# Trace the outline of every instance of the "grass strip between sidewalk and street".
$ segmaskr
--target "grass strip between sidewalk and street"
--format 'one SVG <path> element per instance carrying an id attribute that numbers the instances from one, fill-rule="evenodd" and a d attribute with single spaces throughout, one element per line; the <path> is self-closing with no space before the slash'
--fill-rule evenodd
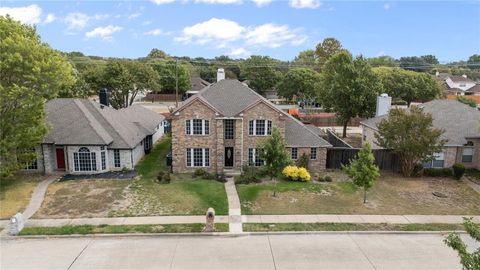
<path id="1" fill-rule="evenodd" d="M 464 230 L 463 224 L 445 224 L 441 223 L 423 224 L 399 224 L 377 223 L 243 223 L 243 232 L 270 232 L 293 231 L 445 231 Z"/>
<path id="2" fill-rule="evenodd" d="M 205 225 L 200 223 L 194 224 L 168 224 L 128 225 L 69 225 L 58 227 L 26 227 L 18 234 L 23 236 L 30 235 L 69 235 L 78 234 L 82 235 L 91 234 L 111 234 L 134 233 L 201 233 Z M 228 232 L 228 224 L 224 223 L 219 223 L 215 225 L 216 232 Z"/>

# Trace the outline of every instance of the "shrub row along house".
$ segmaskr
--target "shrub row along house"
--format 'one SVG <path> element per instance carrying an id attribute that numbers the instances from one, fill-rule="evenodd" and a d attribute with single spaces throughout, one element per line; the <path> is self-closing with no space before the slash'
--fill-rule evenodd
<path id="1" fill-rule="evenodd" d="M 332 146 L 308 128 L 302 123 L 277 107 L 238 80 L 226 80 L 222 79 L 202 89 L 199 93 L 189 98 L 177 109 L 171 113 L 173 172 L 186 172 L 201 168 L 212 173 L 236 172 L 240 171 L 243 165 L 261 166 L 265 163 L 260 157 L 259 145 L 265 138 L 271 134 L 273 128 L 277 127 L 285 139 L 288 150 L 293 160 L 297 160 L 302 154 L 306 154 L 310 157 L 309 168 L 314 172 L 325 169 L 326 157 L 326 148 Z"/>
<path id="2" fill-rule="evenodd" d="M 442 153 L 435 153 L 435 159 L 424 163 L 424 167 L 432 167 L 437 168 L 450 167 L 457 163 L 462 163 L 467 167 L 476 168 L 480 168 L 480 111 L 455 100 L 435 100 L 419 105 L 425 112 L 431 114 L 433 119 L 433 126 L 444 131 L 440 139 L 446 140 Z M 361 122 L 363 137 L 363 141 L 367 141 L 375 148 L 380 148 L 376 143 L 375 134 L 378 130 L 377 126 L 381 120 L 387 118 L 387 113 Z"/>
<path id="3" fill-rule="evenodd" d="M 124 109 L 117 110 L 102 104 L 85 99 L 67 98 L 59 98 L 48 101 L 46 105 L 46 120 L 49 130 L 42 144 L 36 147 L 37 158 L 27 166 L 26 170 L 31 171 L 49 173 L 56 171 L 63 171 L 73 174 L 88 174 L 127 169 L 133 169 L 135 165 L 145 154 L 149 152 L 154 143 L 163 136 L 163 125 L 164 117 L 139 105 L 134 105 Z"/>

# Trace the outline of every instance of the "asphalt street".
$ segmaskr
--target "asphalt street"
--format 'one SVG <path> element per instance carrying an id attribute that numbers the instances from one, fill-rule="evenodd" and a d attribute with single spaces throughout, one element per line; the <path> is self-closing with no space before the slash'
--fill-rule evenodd
<path id="1" fill-rule="evenodd" d="M 132 236 L 26 239 L 19 238 L 11 239 L 1 239 L 0 262 L 1 269 L 157 269 L 338 269 L 436 269 L 461 269 L 456 253 L 443 243 L 443 236 L 439 234 L 371 234 L 349 233 L 321 233 L 315 234 L 252 235 L 238 236 Z M 473 240 L 467 238 L 467 244 L 474 245 Z"/>

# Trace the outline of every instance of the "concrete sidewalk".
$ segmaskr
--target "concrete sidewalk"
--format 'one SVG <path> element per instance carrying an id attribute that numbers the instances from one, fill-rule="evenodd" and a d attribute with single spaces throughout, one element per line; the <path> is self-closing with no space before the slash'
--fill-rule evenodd
<path id="1" fill-rule="evenodd" d="M 234 233 L 239 233 L 243 232 L 240 201 L 237 193 L 233 177 L 229 177 L 225 184 L 225 188 L 227 196 L 229 208 L 229 232 Z"/>
<path id="2" fill-rule="evenodd" d="M 459 224 L 463 222 L 463 216 L 457 215 L 245 215 L 241 216 L 233 215 L 234 217 L 238 217 L 244 223 L 379 223 L 402 224 L 420 223 L 421 224 L 436 223 Z M 98 225 L 102 224 L 115 225 L 161 224 L 182 224 L 205 223 L 205 216 L 154 216 L 150 217 L 125 217 L 103 218 L 88 218 L 66 219 L 28 219 L 25 226 L 32 227 L 36 227 L 40 226 L 51 227 L 70 225 Z M 227 216 L 216 216 L 215 223 L 230 223 L 231 227 L 232 216 Z M 0 225 L 2 227 L 8 224 L 8 220 L 1 220 Z M 475 222 L 480 223 L 480 216 L 473 216 Z M 233 231 L 236 233 L 242 232 L 240 231 Z M 243 223 L 238 222 L 239 226 Z"/>

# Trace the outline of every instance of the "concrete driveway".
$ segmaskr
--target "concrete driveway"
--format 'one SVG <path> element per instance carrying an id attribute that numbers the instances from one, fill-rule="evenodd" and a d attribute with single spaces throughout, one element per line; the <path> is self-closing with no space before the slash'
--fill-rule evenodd
<path id="1" fill-rule="evenodd" d="M 440 234 L 394 234 L 322 233 L 316 234 L 256 235 L 234 237 L 224 236 L 157 236 L 69 238 L 25 239 L 1 240 L 0 269 L 154 269 L 364 269 L 461 269 L 456 253 L 444 245 Z M 469 243 L 474 244 L 470 238 Z"/>

